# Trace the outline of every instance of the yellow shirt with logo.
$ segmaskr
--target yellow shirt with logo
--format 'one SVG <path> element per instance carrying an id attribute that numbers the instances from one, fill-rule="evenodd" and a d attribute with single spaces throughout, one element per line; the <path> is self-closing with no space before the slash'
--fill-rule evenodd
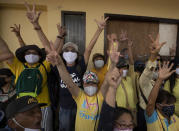
<path id="1" fill-rule="evenodd" d="M 78 97 L 73 97 L 77 105 L 76 121 L 75 126 L 75 131 L 94 131 L 94 129 L 97 130 L 98 125 L 99 121 L 99 117 L 101 110 L 103 101 L 103 97 L 100 91 L 96 94 L 98 95 L 91 96 L 91 97 L 85 94 L 83 90 L 80 89 L 80 93 L 79 93 Z M 96 126 L 95 124 L 96 122 Z"/>
<path id="2" fill-rule="evenodd" d="M 175 113 L 178 117 L 179 115 L 179 78 L 176 78 L 175 83 L 175 85 L 173 89 L 173 92 L 172 92 L 175 97 L 176 97 L 175 109 Z M 165 90 L 171 93 L 170 88 L 170 81 L 169 80 L 165 83 L 164 87 L 164 91 Z"/>
<path id="3" fill-rule="evenodd" d="M 40 94 L 36 97 L 39 103 L 48 103 L 46 104 L 50 105 L 50 101 L 48 89 L 47 84 L 47 73 L 44 67 L 45 66 L 46 68 L 49 73 L 50 69 L 50 63 L 49 63 L 46 61 L 43 62 L 44 65 L 43 67 L 43 65 L 40 65 L 39 69 L 42 75 L 43 79 L 42 86 L 42 90 Z M 23 70 L 24 70 L 24 66 L 16 57 L 13 59 L 13 63 L 11 64 L 7 63 L 11 71 L 12 71 L 16 78 L 15 79 L 15 83 L 17 82 L 18 78 Z M 32 66 L 31 67 L 35 67 L 40 63 L 36 64 L 35 64 Z M 29 66 L 26 62 L 25 65 L 28 65 L 26 66 L 30 67 L 30 65 Z"/>
<path id="4" fill-rule="evenodd" d="M 100 88 L 104 80 L 105 76 L 107 72 L 107 64 L 105 64 L 104 67 L 99 70 L 96 70 L 94 67 L 91 71 L 97 74 L 99 81 L 98 87 Z"/>
<path id="5" fill-rule="evenodd" d="M 172 116 L 169 124 L 168 121 L 168 120 L 161 115 L 159 111 L 155 110 L 154 110 L 153 114 L 149 117 L 147 115 L 145 111 L 145 117 L 147 124 L 147 131 L 165 131 L 163 130 L 168 131 L 179 131 L 179 120 L 177 116 L 175 115 Z"/>

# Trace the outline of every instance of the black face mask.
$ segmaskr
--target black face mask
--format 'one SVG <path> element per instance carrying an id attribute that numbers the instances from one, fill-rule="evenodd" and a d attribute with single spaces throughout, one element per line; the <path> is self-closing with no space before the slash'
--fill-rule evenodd
<path id="1" fill-rule="evenodd" d="M 175 105 L 170 105 L 172 106 L 164 106 L 162 107 L 162 111 L 166 116 L 171 117 L 175 112 Z"/>
<path id="2" fill-rule="evenodd" d="M 0 88 L 7 84 L 8 83 L 4 80 L 7 78 L 3 77 L 0 77 Z"/>

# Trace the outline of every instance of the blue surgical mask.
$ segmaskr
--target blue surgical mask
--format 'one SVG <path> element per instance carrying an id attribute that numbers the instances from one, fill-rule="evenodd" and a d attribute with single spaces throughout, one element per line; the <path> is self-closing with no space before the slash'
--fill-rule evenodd
<path id="1" fill-rule="evenodd" d="M 162 106 L 162 111 L 165 115 L 169 117 L 172 116 L 175 112 L 175 105 L 170 105 L 172 106 Z"/>

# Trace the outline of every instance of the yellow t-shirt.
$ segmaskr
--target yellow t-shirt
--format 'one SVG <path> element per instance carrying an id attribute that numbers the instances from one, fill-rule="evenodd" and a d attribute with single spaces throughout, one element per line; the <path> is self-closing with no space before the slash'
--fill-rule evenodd
<path id="1" fill-rule="evenodd" d="M 135 95 L 135 89 L 133 88 L 132 81 L 131 77 L 127 76 L 125 80 L 123 77 L 122 82 L 123 83 L 127 93 L 128 97 L 129 108 L 134 109 L 136 109 L 136 103 L 135 98 L 136 100 Z M 121 83 L 117 89 L 116 97 L 117 105 L 117 106 L 127 108 L 126 95 L 124 89 L 123 90 Z"/>
<path id="2" fill-rule="evenodd" d="M 169 124 L 167 119 L 162 116 L 159 111 L 155 110 L 154 110 L 153 114 L 149 117 L 147 115 L 145 111 L 145 117 L 147 124 L 147 131 L 163 131 L 165 130 L 166 131 L 179 131 L 179 120 L 177 116 L 175 115 L 171 116 L 171 119 L 170 124 Z M 163 130 L 163 127 L 165 129 Z"/>
<path id="3" fill-rule="evenodd" d="M 173 89 L 173 94 L 176 98 L 175 109 L 175 113 L 178 117 L 179 115 L 179 78 L 177 78 L 175 82 L 175 87 Z M 165 83 L 164 87 L 164 91 L 165 90 L 171 93 L 170 90 L 170 84 L 169 80 Z"/>
<path id="4" fill-rule="evenodd" d="M 94 131 L 94 127 L 96 131 L 98 126 L 99 121 L 99 117 L 101 110 L 103 101 L 103 97 L 100 91 L 95 95 L 90 97 L 85 94 L 83 90 L 80 89 L 80 92 L 78 97 L 73 97 L 77 105 L 76 124 L 75 122 L 75 131 Z M 96 124 L 96 129 L 95 126 L 95 122 Z M 97 122 L 96 120 L 97 118 Z"/>
<path id="5" fill-rule="evenodd" d="M 96 70 L 94 67 L 91 71 L 97 74 L 99 81 L 98 87 L 100 88 L 104 80 L 105 76 L 105 75 L 107 72 L 107 65 L 108 64 L 104 65 L 104 67 L 99 70 Z"/>
<path id="6" fill-rule="evenodd" d="M 44 67 L 42 66 L 44 65 L 40 65 L 39 69 L 42 75 L 43 79 L 42 86 L 42 90 L 40 94 L 36 97 L 39 103 L 47 103 L 48 105 L 50 104 L 50 100 L 49 95 L 47 84 L 47 74 Z M 13 59 L 13 63 L 11 64 L 7 63 L 11 71 L 12 71 L 16 78 L 15 79 L 15 83 L 17 82 L 18 78 L 23 70 L 24 70 L 24 66 L 16 57 Z M 46 61 L 43 62 L 43 63 L 49 73 L 50 70 L 50 63 L 49 63 Z M 39 64 L 36 64 L 31 67 L 35 67 Z M 28 65 L 26 66 L 30 67 L 26 62 L 25 65 Z"/>

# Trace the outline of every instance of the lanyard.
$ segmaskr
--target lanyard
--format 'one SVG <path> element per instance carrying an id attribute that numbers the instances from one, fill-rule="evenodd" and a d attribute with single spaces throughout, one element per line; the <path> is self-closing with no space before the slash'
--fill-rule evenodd
<path id="1" fill-rule="evenodd" d="M 158 113 L 157 111 L 157 115 L 159 119 L 163 129 L 163 131 L 165 131 L 164 125 L 163 124 L 158 114 Z"/>

